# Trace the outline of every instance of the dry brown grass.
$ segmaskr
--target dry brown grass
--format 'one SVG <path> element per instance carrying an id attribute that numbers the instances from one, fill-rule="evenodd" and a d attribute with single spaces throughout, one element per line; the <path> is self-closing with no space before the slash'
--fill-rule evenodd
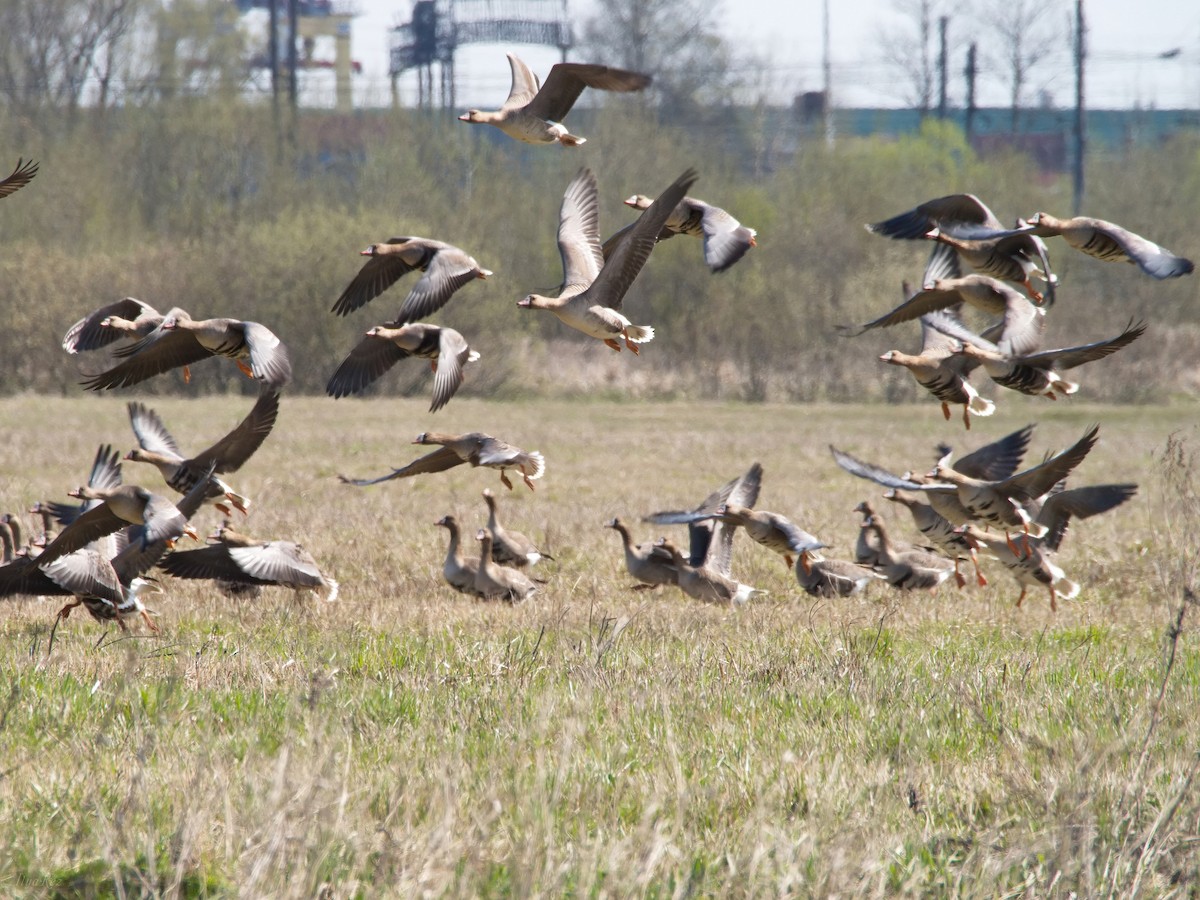
<path id="1" fill-rule="evenodd" d="M 286 399 L 273 436 L 233 482 L 255 501 L 247 530 L 302 541 L 343 585 L 339 602 L 326 606 L 276 590 L 255 601 L 227 600 L 204 585 L 172 583 L 155 606 L 163 633 L 119 638 L 78 613 L 60 629 L 53 655 L 44 655 L 55 603 L 21 599 L 0 608 L 6 688 L 0 688 L 0 817 L 5 837 L 0 889 L 9 894 L 314 896 L 395 895 L 569 896 L 730 894 L 1183 895 L 1195 892 L 1200 808 L 1190 788 L 1200 737 L 1192 711 L 1200 678 L 1192 612 L 1165 650 L 1200 532 L 1189 484 L 1195 407 L 1093 407 L 1014 400 L 967 435 L 928 404 L 893 408 L 602 402 L 505 404 L 459 399 L 433 418 L 422 401 Z M 772 594 L 738 611 L 698 605 L 677 594 L 631 594 L 608 518 L 689 505 L 758 459 L 766 472 L 759 506 L 783 512 L 848 554 L 856 533 L 852 506 L 879 491 L 840 472 L 826 445 L 904 468 L 929 464 L 937 439 L 969 448 L 1037 420 L 1031 458 L 1073 442 L 1091 421 L 1102 422 L 1102 441 L 1073 482 L 1140 481 L 1143 491 L 1129 506 L 1072 528 L 1061 561 L 1085 591 L 1053 616 L 1041 595 L 1014 609 L 1015 585 L 998 569 L 988 589 L 817 601 L 802 595 L 780 562 L 739 542 L 734 572 Z M 503 521 L 537 537 L 555 556 L 544 592 L 520 607 L 469 603 L 440 583 L 445 534 L 431 522 L 450 511 L 467 525 L 484 521 L 480 490 L 497 487 L 495 472 L 465 469 L 357 490 L 337 483 L 335 474 L 377 475 L 418 455 L 411 438 L 430 428 L 487 431 L 546 455 L 548 471 L 536 490 L 501 491 Z M 99 442 L 131 445 L 122 397 L 25 398 L 2 401 L 4 502 L 14 509 L 78 484 Z M 240 420 L 249 399 L 154 400 L 185 449 L 198 449 Z M 126 463 L 126 477 L 154 487 L 158 475 Z"/>

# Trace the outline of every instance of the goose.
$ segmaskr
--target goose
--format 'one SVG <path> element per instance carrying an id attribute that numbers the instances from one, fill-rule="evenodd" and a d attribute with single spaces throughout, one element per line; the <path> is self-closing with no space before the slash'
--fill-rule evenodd
<path id="1" fill-rule="evenodd" d="M 671 554 L 667 549 L 652 542 L 634 544 L 627 526 L 620 518 L 614 518 L 604 526 L 616 530 L 622 541 L 626 567 L 630 575 L 639 582 L 633 589 L 638 590 L 652 589 L 660 585 L 677 585 L 678 573 Z"/>
<path id="2" fill-rule="evenodd" d="M 447 529 L 449 533 L 449 543 L 443 569 L 444 580 L 458 592 L 479 596 L 475 586 L 479 562 L 479 557 L 464 557 L 460 545 L 460 528 L 454 515 L 445 515 L 433 524 Z"/>
<path id="3" fill-rule="evenodd" d="M 932 326 L 960 343 L 956 355 L 978 362 L 996 384 L 1032 396 L 1045 396 L 1052 400 L 1077 393 L 1079 383 L 1065 379 L 1060 373 L 1106 357 L 1127 346 L 1143 334 L 1148 326 L 1145 322 L 1135 323 L 1131 320 L 1121 334 L 1109 339 L 1076 346 L 1019 354 L 1006 349 L 1006 333 L 1002 332 L 1000 342 L 994 343 L 972 332 L 960 323 L 937 318 Z"/>
<path id="4" fill-rule="evenodd" d="M 952 466 L 964 474 L 981 479 L 1000 480 L 1014 475 L 1019 469 L 1032 435 L 1034 425 L 1027 425 L 952 462 L 953 452 L 949 445 L 941 444 L 936 448 L 936 461 Z M 890 489 L 923 491 L 931 479 L 911 472 L 902 477 L 872 463 L 865 462 L 830 445 L 830 449 L 836 463 L 849 474 L 872 481 Z M 943 489 L 925 490 L 924 495 L 937 512 L 957 526 L 971 520 L 970 514 L 958 500 L 957 492 Z"/>
<path id="5" fill-rule="evenodd" d="M 956 526 L 926 503 L 910 493 L 895 489 L 891 489 L 883 494 L 885 499 L 903 506 L 908 509 L 916 526 L 926 541 L 954 561 L 954 579 L 959 587 L 964 587 L 967 581 L 960 571 L 960 562 L 964 554 L 970 558 L 974 568 L 977 584 L 984 587 L 988 583 L 979 566 L 975 547 L 960 533 L 956 532 Z"/>
<path id="6" fill-rule="evenodd" d="M 702 238 L 705 261 L 713 273 L 725 272 L 742 258 L 750 249 L 757 246 L 756 230 L 745 226 L 725 210 L 695 198 L 685 196 L 670 213 L 658 236 L 659 241 L 681 234 Z M 654 199 L 643 194 L 634 194 L 622 202 L 637 210 L 647 210 L 652 204 Z M 602 246 L 606 260 L 630 224 L 610 237 Z"/>
<path id="7" fill-rule="evenodd" d="M 960 277 L 935 279 L 893 310 L 860 326 L 842 326 L 838 331 L 847 336 L 856 336 L 874 328 L 885 327 L 912 320 L 948 307 L 954 307 L 964 302 L 986 313 L 1003 316 L 1006 339 L 1013 352 L 1022 353 L 1032 352 L 1039 348 L 1045 328 L 1045 310 L 1033 305 L 1028 298 L 997 279 L 984 275 L 972 274 Z"/>
<path id="8" fill-rule="evenodd" d="M 886 527 L 880 517 L 872 516 L 863 522 L 861 528 L 873 531 L 878 541 L 879 553 L 877 568 L 892 586 L 905 590 L 927 589 L 933 591 L 950 576 L 955 567 L 952 562 L 937 554 L 915 548 L 904 550 L 893 544 Z"/>
<path id="9" fill-rule="evenodd" d="M 26 162 L 20 157 L 14 170 L 10 175 L 0 182 L 0 198 L 8 196 L 29 183 L 36 175 L 40 164 L 32 160 Z"/>
<path id="10" fill-rule="evenodd" d="M 62 341 L 63 349 L 70 354 L 101 349 L 122 338 L 144 338 L 161 324 L 164 315 L 148 304 L 133 297 L 126 297 L 120 300 L 102 306 L 80 319 L 69 328 Z"/>
<path id="11" fill-rule="evenodd" d="M 705 602 L 741 605 L 757 595 L 765 595 L 767 592 L 736 581 L 721 572 L 707 566 L 695 566 L 688 563 L 683 557 L 678 547 L 665 537 L 656 541 L 656 546 L 664 549 L 671 554 L 673 564 L 677 572 L 677 586 L 690 597 Z"/>
<path id="12" fill-rule="evenodd" d="M 152 543 L 172 541 L 186 534 L 195 539 L 199 537 L 188 523 L 188 515 L 165 498 L 136 485 L 121 485 L 110 488 L 93 488 L 85 485 L 67 494 L 80 499 L 101 501 L 97 505 L 81 515 L 70 525 L 63 529 L 38 557 L 39 565 L 44 565 L 66 554 L 77 550 L 98 539 L 115 532 L 130 524 L 145 525 L 138 540 L 142 550 Z M 207 490 L 208 482 L 205 477 L 196 484 Z"/>
<path id="13" fill-rule="evenodd" d="M 964 536 L 975 545 L 986 550 L 1008 570 L 1022 587 L 1016 603 L 1018 609 L 1026 597 L 1028 586 L 1042 585 L 1049 590 L 1051 611 L 1057 611 L 1057 598 L 1072 599 L 1079 595 L 1080 586 L 1066 577 L 1065 573 L 1053 560 L 1072 517 L 1084 519 L 1110 510 L 1136 496 L 1137 484 L 1104 484 L 1064 490 L 1049 497 L 1040 510 L 1037 521 L 1046 530 L 1042 537 L 1028 539 L 1025 551 L 1018 553 L 1005 538 L 992 535 L 969 524 L 960 527 Z"/>
<path id="14" fill-rule="evenodd" d="M 418 270 L 423 273 L 407 296 L 393 325 L 402 325 L 427 316 L 444 306 L 460 288 L 477 279 L 486 279 L 495 273 L 478 265 L 476 260 L 459 247 L 441 241 L 415 236 L 403 236 L 372 244 L 359 254 L 370 257 L 335 302 L 331 310 L 342 317 L 360 308 L 389 288 L 405 274 Z"/>
<path id="15" fill-rule="evenodd" d="M 962 259 L 983 274 L 1022 284 L 1032 298 L 1047 305 L 1053 304 L 1056 278 L 1051 271 L 1045 244 L 1040 238 L 1023 230 L 1008 230 L 982 200 L 971 194 L 955 194 L 927 201 L 906 212 L 880 222 L 866 225 L 867 230 L 890 238 L 912 240 L 928 239 L 942 242 L 954 248 Z M 1030 278 L 1039 275 L 1046 285 L 1045 295 L 1034 289 Z"/>
<path id="16" fill-rule="evenodd" d="M 479 360 L 479 353 L 470 348 L 462 334 L 451 328 L 422 323 L 414 323 L 395 327 L 381 325 L 371 328 L 331 377 L 326 387 L 326 393 L 336 399 L 362 391 L 403 359 L 414 356 L 430 360 L 434 378 L 433 400 L 429 412 L 436 412 L 452 398 L 463 382 L 465 364 Z"/>
<path id="17" fill-rule="evenodd" d="M 857 535 L 854 554 L 854 563 L 873 569 L 879 563 L 879 542 L 874 532 L 860 527 Z M 870 503 L 864 500 L 854 507 L 853 511 L 862 514 L 864 522 L 877 514 Z"/>
<path id="18" fill-rule="evenodd" d="M 1041 537 L 1046 528 L 1033 520 L 1026 506 L 1047 494 L 1082 462 L 1098 440 L 1099 426 L 1094 425 L 1072 446 L 1034 466 L 1003 479 L 996 480 L 976 478 L 965 474 L 944 460 L 939 461 L 928 477 L 954 488 L 961 503 L 973 517 L 1006 530 L 1020 527 L 1027 539 L 1030 535 Z M 939 488 L 937 483 L 921 487 L 926 490 Z"/>
<path id="19" fill-rule="evenodd" d="M 855 595 L 860 592 L 874 580 L 886 580 L 884 576 L 871 568 L 854 562 L 826 557 L 818 553 L 816 548 L 808 548 L 798 554 L 794 568 L 795 576 L 800 587 L 811 596 L 826 598 Z"/>
<path id="20" fill-rule="evenodd" d="M 259 323 L 228 318 L 194 320 L 186 311 L 176 308 L 168 312 L 157 327 L 134 344 L 114 352 L 125 360 L 113 368 L 85 380 L 82 386 L 95 391 L 130 386 L 178 367 L 183 367 L 215 355 L 233 359 L 244 374 L 275 390 L 280 390 L 291 381 L 292 370 L 286 347 L 273 332 Z"/>
<path id="21" fill-rule="evenodd" d="M 14 542 L 12 531 L 6 519 L 0 517 L 0 567 L 5 566 L 13 562 L 16 557 L 16 546 Z"/>
<path id="22" fill-rule="evenodd" d="M 1122 261 L 1136 265 L 1145 273 L 1156 279 L 1174 278 L 1189 274 L 1194 270 L 1193 261 L 1177 256 L 1159 245 L 1114 223 L 1102 219 L 1080 216 L 1061 219 L 1045 212 L 1036 212 L 1017 232 L 1045 237 L 1061 236 L 1072 248 L 1099 259 L 1109 261 Z"/>
<path id="23" fill-rule="evenodd" d="M 336 601 L 339 590 L 338 582 L 322 573 L 315 559 L 301 544 L 286 540 L 261 540 L 236 531 L 227 520 L 217 532 L 209 536 L 209 546 L 193 550 L 172 552 L 159 563 L 159 567 L 172 576 L 184 579 L 213 579 L 225 582 L 258 585 L 277 585 L 291 588 L 296 591 L 309 590 L 329 602 Z"/>
<path id="24" fill-rule="evenodd" d="M 585 88 L 619 92 L 641 91 L 652 82 L 649 75 L 594 64 L 560 63 L 553 66 L 544 84 L 539 85 L 539 81 L 527 65 L 512 53 L 507 53 L 512 79 L 510 93 L 499 111 L 486 111 L 472 109 L 457 118 L 463 122 L 492 125 L 519 141 L 535 144 L 559 143 L 565 146 L 578 146 L 587 140 L 570 132 L 560 123 Z"/>
<path id="25" fill-rule="evenodd" d="M 564 272 L 563 287 L 556 298 L 531 293 L 517 303 L 520 308 L 549 310 L 565 324 L 600 340 L 616 351 L 621 351 L 620 338 L 635 355 L 639 352 L 637 345 L 652 340 L 654 333 L 652 326 L 635 326 L 620 312 L 623 298 L 649 257 L 664 223 L 698 175 L 690 168 L 659 196 L 614 246 L 607 260 L 603 257 L 598 230 L 599 199 L 595 175 L 585 167 L 568 185 L 560 210 L 558 241 Z"/>
<path id="26" fill-rule="evenodd" d="M 725 502 L 718 507 L 711 516 L 734 527 L 741 527 L 749 537 L 757 543 L 782 556 L 789 570 L 794 566 L 793 555 L 801 552 L 804 548 L 819 545 L 820 541 L 779 513 L 757 510 L 731 502 Z"/>
<path id="27" fill-rule="evenodd" d="M 485 489 L 482 494 L 489 511 L 487 527 L 492 536 L 492 560 L 499 564 L 520 568 L 534 565 L 543 559 L 554 559 L 550 555 L 540 550 L 532 540 L 522 533 L 504 529 L 498 521 L 496 497 L 490 489 Z"/>
<path id="28" fill-rule="evenodd" d="M 730 503 L 751 508 L 757 501 L 763 473 L 762 465 L 755 462 L 741 475 L 729 481 L 709 494 L 698 506 L 690 510 L 669 510 L 656 512 L 643 517 L 643 521 L 658 525 L 687 525 L 689 532 L 689 564 L 698 567 L 706 566 L 728 577 L 732 559 L 732 543 L 736 528 L 711 515 L 723 504 Z"/>
<path id="29" fill-rule="evenodd" d="M 176 441 L 156 412 L 140 402 L 128 403 L 130 423 L 140 445 L 125 454 L 124 460 L 148 463 L 157 467 L 167 484 L 181 494 L 186 493 L 210 471 L 221 474 L 237 471 L 255 453 L 270 434 L 275 424 L 279 408 L 279 393 L 265 389 L 241 423 L 217 442 L 192 458 L 185 458 Z M 248 513 L 249 499 L 233 490 L 226 482 L 213 476 L 211 482 L 208 499 L 227 516 L 230 512 L 221 497 L 244 514 Z"/>
<path id="30" fill-rule="evenodd" d="M 503 599 L 514 603 L 524 600 L 539 588 L 535 582 L 519 570 L 498 565 L 492 561 L 492 535 L 486 528 L 480 528 L 475 535 L 481 546 L 478 569 L 476 573 L 475 588 L 477 593 L 485 599 Z"/>
<path id="31" fill-rule="evenodd" d="M 545 469 L 544 457 L 538 451 L 526 451 L 484 433 L 451 434 L 435 432 L 422 432 L 412 443 L 424 445 L 440 445 L 438 449 L 388 474 L 372 479 L 352 479 L 342 475 L 337 476 L 341 482 L 358 486 L 366 486 L 397 478 L 440 472 L 465 463 L 475 467 L 482 466 L 499 469 L 501 482 L 511 490 L 513 486 L 506 474 L 507 468 L 521 471 L 522 479 L 530 490 L 534 490 L 533 481 L 542 477 Z"/>
<path id="32" fill-rule="evenodd" d="M 961 405 L 963 422 L 966 429 L 971 429 L 971 414 L 982 417 L 991 416 L 995 410 L 994 402 L 980 395 L 967 378 L 973 364 L 957 353 L 962 344 L 934 326 L 932 313 L 920 317 L 922 344 L 919 353 L 914 355 L 895 349 L 888 350 L 878 358 L 885 363 L 906 369 L 917 383 L 939 400 L 945 420 L 952 418 L 951 405 Z"/>

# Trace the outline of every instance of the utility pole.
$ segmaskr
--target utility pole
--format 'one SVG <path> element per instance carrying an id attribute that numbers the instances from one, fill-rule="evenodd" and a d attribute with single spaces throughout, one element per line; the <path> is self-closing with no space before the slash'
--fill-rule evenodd
<path id="1" fill-rule="evenodd" d="M 977 46 L 973 41 L 969 47 L 965 72 L 967 87 L 967 93 L 964 124 L 965 136 L 969 145 L 973 134 L 974 118 L 976 110 L 975 89 L 977 70 Z"/>
<path id="2" fill-rule="evenodd" d="M 939 45 L 940 49 L 938 62 L 939 70 L 939 89 L 938 118 L 943 120 L 947 117 L 948 97 L 947 72 L 948 63 L 947 58 L 947 37 L 949 17 L 944 15 L 939 18 Z"/>
<path id="3" fill-rule="evenodd" d="M 826 143 L 831 148 L 834 143 L 834 129 L 832 107 L 831 84 L 830 33 L 830 21 L 829 0 L 823 0 L 823 83 L 824 102 L 823 106 Z"/>
<path id="4" fill-rule="evenodd" d="M 298 83 L 297 79 L 298 59 L 297 39 L 298 35 L 298 5 L 297 0 L 288 0 L 288 59 L 289 81 L 289 100 L 294 120 L 298 106 Z"/>
<path id="5" fill-rule="evenodd" d="M 1075 28 L 1076 96 L 1075 123 L 1075 144 L 1073 182 L 1073 215 L 1081 215 L 1085 186 L 1086 116 L 1084 90 L 1084 76 L 1086 52 L 1084 10 L 1084 0 L 1077 0 Z"/>

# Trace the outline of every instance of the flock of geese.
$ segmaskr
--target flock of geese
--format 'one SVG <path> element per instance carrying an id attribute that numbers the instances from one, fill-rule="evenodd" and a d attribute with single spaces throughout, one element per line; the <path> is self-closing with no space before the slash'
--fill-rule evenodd
<path id="1" fill-rule="evenodd" d="M 292 370 L 286 347 L 265 324 L 224 317 L 195 319 L 183 308 L 161 312 L 129 296 L 94 310 L 67 329 L 62 345 L 69 354 L 107 350 L 115 364 L 81 383 L 94 392 L 128 387 L 177 368 L 189 382 L 191 366 L 213 356 L 230 359 L 261 387 L 256 403 L 239 425 L 211 446 L 188 457 L 157 413 L 140 401 L 127 404 L 137 446 L 122 457 L 108 444 L 98 449 L 87 483 L 68 493 L 79 503 L 37 502 L 42 534 L 27 541 L 19 515 L 0 517 L 0 596 L 20 594 L 69 596 L 54 625 L 81 604 L 96 620 L 119 623 L 138 615 L 157 630 L 140 597 L 160 587 L 147 573 L 156 566 L 173 577 L 211 579 L 227 592 L 256 592 L 266 585 L 282 585 L 336 599 L 338 586 L 300 545 L 288 540 L 256 540 L 226 523 L 200 549 L 174 549 L 181 536 L 199 537 L 188 521 L 207 503 L 229 517 L 252 503 L 223 479 L 243 466 L 270 435 Z M 641 591 L 671 584 L 702 602 L 741 603 L 762 592 L 732 577 L 732 540 L 739 529 L 793 570 L 800 588 L 815 596 L 846 596 L 878 580 L 901 590 L 934 589 L 952 576 L 964 587 L 960 564 L 970 559 L 977 584 L 987 584 L 977 558 L 980 552 L 999 561 L 1021 585 L 1020 605 L 1030 585 L 1048 588 L 1051 608 L 1080 591 L 1053 560 L 1070 522 L 1106 512 L 1136 495 L 1135 484 L 1065 485 L 1099 438 L 1095 425 L 1070 447 L 1022 470 L 1034 426 L 1028 426 L 953 461 L 949 447 L 939 447 L 933 469 L 908 468 L 903 475 L 831 447 L 835 462 L 849 473 L 887 487 L 886 499 L 909 509 L 920 539 L 902 543 L 866 501 L 853 560 L 832 558 L 827 544 L 778 513 L 756 509 L 763 471 L 757 462 L 690 509 L 651 513 L 644 521 L 687 528 L 687 548 L 666 537 L 638 544 L 619 517 L 608 523 L 622 541 L 627 569 Z M 918 319 L 923 341 L 916 355 L 892 349 L 880 359 L 905 368 L 939 401 L 946 419 L 961 404 L 965 426 L 996 409 L 969 381 L 976 368 L 1001 387 L 1054 399 L 1079 389 L 1061 373 L 1119 351 L 1144 333 L 1145 324 L 1132 322 L 1111 340 L 1044 350 L 1045 318 L 1058 290 L 1044 238 L 1061 235 L 1069 246 L 1100 259 L 1127 261 L 1157 280 L 1191 273 L 1193 263 L 1108 221 L 1080 217 L 1062 220 L 1041 212 L 1008 228 L 975 196 L 962 194 L 936 199 L 867 228 L 887 238 L 934 242 L 920 290 L 905 288 L 902 305 L 862 325 L 841 328 L 847 336 Z M 599 190 L 594 173 L 584 167 L 565 188 L 556 232 L 564 278 L 553 296 L 529 293 L 517 307 L 544 311 L 613 349 L 637 352 L 654 337 L 653 325 L 633 323 L 622 311 L 622 300 L 659 241 L 681 234 L 702 238 L 707 267 L 723 273 L 756 245 L 756 233 L 722 209 L 686 195 L 698 176 L 687 169 L 654 199 L 637 193 L 624 202 L 640 215 L 603 242 L 599 230 Z M 334 399 L 359 393 L 409 356 L 429 360 L 433 374 L 432 414 L 450 402 L 479 353 L 452 327 L 424 322 L 468 284 L 493 274 L 462 249 L 437 240 L 409 235 L 373 244 L 361 252 L 367 259 L 331 308 L 336 315 L 352 315 L 411 272 L 420 272 L 393 320 L 370 328 L 329 379 L 326 392 Z M 555 64 L 544 84 L 511 53 L 512 89 L 499 111 L 470 110 L 461 121 L 494 126 L 527 144 L 584 144 L 560 122 L 585 88 L 628 93 L 648 86 L 650 76 L 597 65 Z M 478 555 L 465 553 L 459 523 L 449 514 L 435 523 L 449 533 L 443 576 L 454 589 L 483 599 L 524 600 L 542 584 L 528 572 L 547 555 L 530 538 L 501 526 L 494 493 L 483 491 L 489 521 L 474 533 Z M 380 477 L 340 479 L 356 487 L 446 470 L 462 464 L 494 468 L 511 491 L 510 471 L 532 491 L 547 466 L 542 455 L 480 432 L 453 434 L 425 431 L 412 443 L 436 449 Z M 153 464 L 178 500 L 123 482 L 122 461 Z M 39 165 L 21 160 L 0 186 L 4 198 L 30 183 Z M 988 317 L 972 330 L 964 317 L 971 311 Z"/>

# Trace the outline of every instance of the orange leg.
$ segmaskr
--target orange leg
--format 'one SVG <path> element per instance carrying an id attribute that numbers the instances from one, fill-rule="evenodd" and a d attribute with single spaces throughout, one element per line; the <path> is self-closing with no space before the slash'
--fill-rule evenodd
<path id="1" fill-rule="evenodd" d="M 971 426 L 970 419 L 970 408 L 968 404 L 964 404 L 963 419 L 966 430 L 970 430 Z"/>
<path id="2" fill-rule="evenodd" d="M 951 411 L 949 406 L 947 402 L 942 402 L 941 407 L 944 419 L 948 421 L 951 417 Z"/>
<path id="3" fill-rule="evenodd" d="M 186 384 L 190 383 L 191 377 L 190 366 L 183 366 L 183 376 Z"/>
<path id="4" fill-rule="evenodd" d="M 435 359 L 430 362 L 431 368 L 431 372 L 436 374 L 437 370 L 437 360 Z"/>
<path id="5" fill-rule="evenodd" d="M 977 555 L 975 550 L 971 550 L 970 554 L 975 570 L 977 584 L 982 587 L 987 585 L 989 583 L 979 567 Z"/>
<path id="6" fill-rule="evenodd" d="M 500 478 L 503 484 L 510 490 L 514 489 L 512 483 L 507 476 L 505 470 L 501 469 Z"/>
<path id="7" fill-rule="evenodd" d="M 1049 589 L 1050 593 L 1050 604 L 1052 612 L 1057 612 L 1056 595 L 1056 591 L 1052 585 Z"/>
<path id="8" fill-rule="evenodd" d="M 790 570 L 794 564 L 794 560 L 790 554 L 785 553 L 784 555 L 785 563 Z"/>
<path id="9" fill-rule="evenodd" d="M 621 348 L 620 344 L 614 339 L 604 339 L 603 343 L 610 347 L 615 351 L 620 352 Z"/>
<path id="10" fill-rule="evenodd" d="M 255 378 L 252 369 L 243 361 L 239 359 L 235 361 L 239 369 L 249 378 Z"/>
<path id="11" fill-rule="evenodd" d="M 140 612 L 143 619 L 150 630 L 156 633 L 160 631 L 159 627 L 153 621 L 146 610 L 142 609 Z"/>
<path id="12" fill-rule="evenodd" d="M 635 355 L 640 355 L 640 351 L 636 344 L 628 337 L 627 333 L 622 332 L 625 340 L 626 347 Z"/>
<path id="13" fill-rule="evenodd" d="M 1015 605 L 1020 608 L 1025 597 L 1027 592 L 1027 587 L 1023 586 L 1020 594 Z"/>
<path id="14" fill-rule="evenodd" d="M 965 578 L 961 573 L 959 568 L 960 564 L 960 560 L 956 559 L 955 558 L 954 575 L 957 586 L 961 588 L 965 586 L 966 582 Z"/>

